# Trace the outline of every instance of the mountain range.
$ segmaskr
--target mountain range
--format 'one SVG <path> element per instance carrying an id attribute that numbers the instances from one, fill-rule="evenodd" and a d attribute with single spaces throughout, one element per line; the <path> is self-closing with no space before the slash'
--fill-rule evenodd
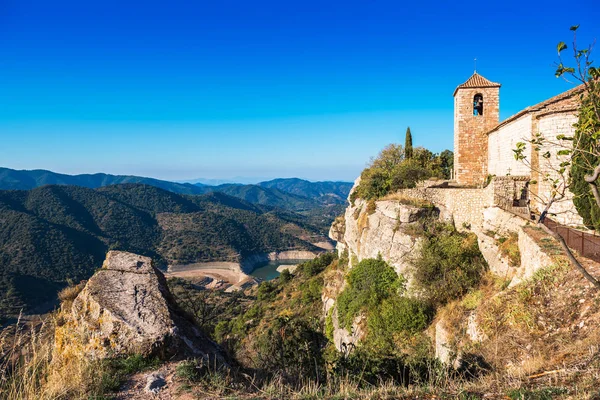
<path id="1" fill-rule="evenodd" d="M 296 213 L 262 205 L 257 205 L 223 193 L 215 192 L 202 195 L 184 195 L 171 192 L 153 186 L 138 184 L 119 184 L 94 189 L 67 185 L 47 185 L 29 190 L 0 190 L 0 317 L 15 314 L 22 308 L 29 311 L 56 298 L 56 292 L 70 281 L 75 282 L 88 278 L 100 266 L 107 250 L 116 249 L 129 251 L 153 257 L 159 265 L 215 261 L 237 261 L 249 255 L 287 249 L 318 250 L 311 242 L 321 235 L 320 229 L 312 225 L 307 217 Z"/>
<path id="2" fill-rule="evenodd" d="M 27 190 L 46 185 L 70 185 L 84 187 L 93 189 L 106 186 L 125 183 L 137 183 L 157 187 L 177 194 L 198 195 L 214 192 L 221 192 L 247 201 L 256 204 L 281 208 L 286 210 L 301 211 L 311 210 L 325 206 L 345 204 L 345 200 L 352 186 L 350 182 L 312 182 L 295 178 L 270 180 L 253 185 L 247 184 L 223 184 L 215 186 L 211 186 L 198 183 L 179 183 L 136 176 L 113 175 L 101 173 L 93 174 L 71 175 L 61 174 L 45 170 L 17 170 L 5 168 L 0 168 L 0 190 Z"/>

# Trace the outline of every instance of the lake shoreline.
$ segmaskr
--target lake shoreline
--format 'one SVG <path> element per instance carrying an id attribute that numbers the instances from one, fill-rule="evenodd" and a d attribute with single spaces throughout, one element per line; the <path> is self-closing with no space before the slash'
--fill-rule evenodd
<path id="1" fill-rule="evenodd" d="M 289 250 L 287 251 L 255 254 L 244 258 L 240 263 L 223 261 L 202 262 L 187 264 L 169 265 L 165 275 L 168 277 L 174 277 L 188 279 L 199 279 L 207 277 L 217 280 L 223 280 L 235 286 L 241 285 L 254 279 L 252 274 L 255 270 L 265 266 L 272 262 L 284 261 L 294 261 L 297 263 L 310 260 L 315 258 L 322 253 L 303 250 Z"/>

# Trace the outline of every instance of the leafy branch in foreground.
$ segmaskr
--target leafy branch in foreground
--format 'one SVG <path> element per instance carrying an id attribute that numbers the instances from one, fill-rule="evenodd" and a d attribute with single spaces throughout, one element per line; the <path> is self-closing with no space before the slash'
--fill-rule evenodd
<path id="1" fill-rule="evenodd" d="M 538 219 L 538 225 L 559 242 L 574 267 L 580 271 L 596 288 L 600 289 L 600 282 L 592 276 L 587 271 L 575 257 L 562 237 L 557 233 L 546 227 L 543 223 L 552 206 L 560 201 L 569 201 L 568 190 L 574 194 L 573 202 L 588 228 L 600 229 L 600 194 L 598 190 L 598 179 L 600 174 L 600 71 L 594 66 L 591 58 L 593 44 L 584 49 L 578 48 L 576 32 L 580 25 L 570 27 L 573 32 L 573 54 L 575 66 L 569 66 L 563 61 L 562 54 L 568 47 L 563 41 L 557 44 L 558 60 L 555 73 L 556 77 L 570 78 L 580 83 L 579 90 L 580 108 L 574 137 L 561 134 L 551 137 L 537 132 L 533 138 L 526 142 L 518 142 L 513 152 L 516 159 L 528 165 L 532 172 L 536 172 L 550 189 L 548 197 L 536 196 L 544 207 Z M 528 142 L 541 160 L 536 165 L 527 159 L 526 151 Z M 531 184 L 539 183 L 531 180 Z"/>

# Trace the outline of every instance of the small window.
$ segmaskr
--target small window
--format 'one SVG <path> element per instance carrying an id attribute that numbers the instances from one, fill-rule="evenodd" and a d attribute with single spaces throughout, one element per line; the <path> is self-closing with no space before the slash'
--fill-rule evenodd
<path id="1" fill-rule="evenodd" d="M 483 97 L 481 94 L 477 94 L 474 96 L 473 105 L 473 114 L 474 116 L 478 116 L 483 115 Z"/>

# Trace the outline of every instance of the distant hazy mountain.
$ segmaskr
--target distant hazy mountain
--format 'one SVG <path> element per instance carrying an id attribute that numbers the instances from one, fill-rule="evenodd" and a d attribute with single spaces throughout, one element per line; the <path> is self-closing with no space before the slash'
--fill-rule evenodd
<path id="1" fill-rule="evenodd" d="M 309 241 L 320 234 L 302 215 L 248 203 L 220 192 L 197 196 L 180 195 L 151 186 L 136 184 L 125 184 L 92 189 L 74 186 L 49 185 L 26 191 L 0 191 L 0 317 L 17 314 L 21 306 L 30 311 L 35 307 L 55 298 L 56 292 L 70 280 L 77 282 L 90 276 L 100 266 L 108 249 L 120 249 L 151 256 L 160 264 L 188 263 L 217 260 L 235 260 L 248 255 L 293 248 L 317 250 Z"/>
<path id="2" fill-rule="evenodd" d="M 7 190 L 27 190 L 46 185 L 70 185 L 91 188 L 97 188 L 110 185 L 126 183 L 137 183 L 149 185 L 173 192 L 183 194 L 200 194 L 205 193 L 201 184 L 178 183 L 155 179 L 135 176 L 112 175 L 101 173 L 92 174 L 70 175 L 62 174 L 44 170 L 16 170 L 0 167 L 0 189 Z"/>
<path id="3" fill-rule="evenodd" d="M 259 183 L 259 186 L 272 189 L 277 189 L 281 191 L 318 200 L 323 203 L 344 203 L 354 183 L 346 182 L 334 182 L 330 181 L 312 182 L 296 178 L 287 178 L 285 179 L 276 179 Z"/>
<path id="4" fill-rule="evenodd" d="M 313 210 L 325 206 L 340 204 L 344 204 L 353 183 L 345 182 L 312 182 L 295 178 L 277 179 L 260 183 L 256 185 L 230 184 L 223 184 L 216 186 L 210 186 L 199 183 L 178 183 L 142 177 L 113 175 L 100 173 L 96 174 L 66 175 L 44 170 L 14 170 L 6 168 L 0 168 L 0 189 L 9 190 L 27 190 L 46 185 L 70 185 L 91 188 L 97 188 L 115 184 L 130 183 L 144 184 L 160 188 L 177 194 L 204 194 L 212 192 L 221 192 L 255 204 L 263 205 L 296 211 L 303 210 Z"/>

